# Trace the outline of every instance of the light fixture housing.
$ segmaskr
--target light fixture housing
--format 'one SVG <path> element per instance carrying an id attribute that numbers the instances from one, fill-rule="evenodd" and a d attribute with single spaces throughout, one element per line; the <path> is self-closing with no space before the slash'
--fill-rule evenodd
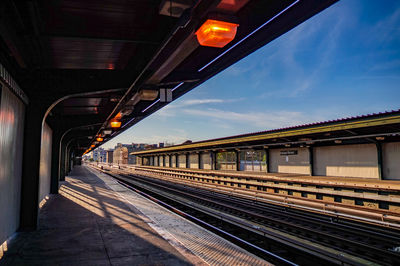
<path id="1" fill-rule="evenodd" d="M 211 19 L 207 19 L 202 25 L 195 33 L 198 41 L 200 45 L 205 46 L 213 47 L 222 48 L 233 40 L 236 36 L 237 28 L 240 24 Z"/>
<path id="2" fill-rule="evenodd" d="M 104 136 L 112 134 L 112 130 L 110 129 L 104 129 L 106 130 L 102 130 L 104 131 L 102 132 Z"/>
<path id="3" fill-rule="evenodd" d="M 112 128 L 120 128 L 121 126 L 121 122 L 117 120 L 112 120 L 110 123 L 110 124 Z"/>

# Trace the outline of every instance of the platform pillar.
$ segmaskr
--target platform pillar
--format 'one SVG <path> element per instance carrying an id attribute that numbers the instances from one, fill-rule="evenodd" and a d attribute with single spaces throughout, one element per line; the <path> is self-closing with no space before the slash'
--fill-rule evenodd
<path id="1" fill-rule="evenodd" d="M 217 158 L 216 153 L 215 151 L 211 151 L 211 163 L 212 167 L 211 165 L 212 170 L 217 170 L 217 160 L 216 160 Z"/>
<path id="2" fill-rule="evenodd" d="M 380 180 L 384 179 L 383 170 L 383 163 L 382 148 L 382 144 L 380 142 L 376 142 L 377 154 L 378 172 L 379 178 Z"/>
<path id="3" fill-rule="evenodd" d="M 60 145 L 60 154 L 59 171 L 60 181 L 65 181 L 65 159 L 66 147 L 65 145 L 61 140 Z"/>
<path id="4" fill-rule="evenodd" d="M 59 173 L 60 159 L 60 143 L 62 135 L 60 132 L 55 129 L 53 129 L 52 141 L 51 162 L 51 176 L 50 193 L 53 194 L 58 194 L 59 183 L 60 177 Z"/>
<path id="5" fill-rule="evenodd" d="M 185 155 L 186 161 L 186 168 L 190 168 L 190 153 L 186 153 Z"/>
<path id="6" fill-rule="evenodd" d="M 309 146 L 311 147 L 308 147 L 309 153 L 309 157 L 310 171 L 310 175 L 313 176 L 314 176 L 314 156 L 313 147 Z"/>
<path id="7" fill-rule="evenodd" d="M 236 163 L 236 171 L 240 171 L 240 154 L 239 150 L 235 150 L 234 153 L 235 151 Z"/>
<path id="8" fill-rule="evenodd" d="M 266 162 L 266 172 L 268 173 L 272 172 L 270 170 L 270 152 L 268 148 L 265 148 Z"/>
<path id="9" fill-rule="evenodd" d="M 203 168 L 201 159 L 202 155 L 201 157 L 201 152 L 198 152 L 198 169 L 202 169 Z"/>
<path id="10" fill-rule="evenodd" d="M 24 135 L 23 159 L 22 166 L 21 200 L 20 219 L 20 231 L 26 231 L 35 230 L 37 226 L 38 211 L 39 201 L 38 203 L 39 193 L 40 171 L 41 136 L 42 138 L 42 124 L 46 109 L 42 107 L 44 103 L 36 103 L 32 100 L 26 108 Z"/>

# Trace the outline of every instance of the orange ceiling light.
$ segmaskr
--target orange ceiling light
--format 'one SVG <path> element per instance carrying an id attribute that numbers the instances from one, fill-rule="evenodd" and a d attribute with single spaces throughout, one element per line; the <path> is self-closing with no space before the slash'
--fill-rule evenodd
<path id="1" fill-rule="evenodd" d="M 103 138 L 102 137 L 98 137 L 95 139 L 99 142 L 102 142 L 103 140 Z"/>
<path id="2" fill-rule="evenodd" d="M 196 32 L 197 39 L 200 45 L 205 46 L 215 47 L 222 48 L 234 39 L 237 31 L 238 24 L 210 19 L 208 19 Z"/>
<path id="3" fill-rule="evenodd" d="M 122 117 L 122 113 L 120 112 L 118 112 L 114 118 L 117 119 L 121 119 Z"/>
<path id="4" fill-rule="evenodd" d="M 90 147 L 92 148 L 96 146 L 94 145 L 93 143 Z"/>
<path id="5" fill-rule="evenodd" d="M 110 124 L 112 128 L 120 128 L 121 126 L 121 122 L 117 120 L 112 120 Z"/>

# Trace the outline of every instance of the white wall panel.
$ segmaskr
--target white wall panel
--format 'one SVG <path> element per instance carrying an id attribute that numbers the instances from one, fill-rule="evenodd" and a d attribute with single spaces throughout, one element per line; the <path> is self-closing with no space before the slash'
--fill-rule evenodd
<path id="1" fill-rule="evenodd" d="M 398 143 L 386 143 L 382 145 L 383 153 L 383 175 L 384 179 L 387 179 L 400 180 L 400 142 L 396 142 Z"/>
<path id="2" fill-rule="evenodd" d="M 178 158 L 179 162 L 179 168 L 186 168 L 186 155 L 184 154 L 180 154 Z"/>
<path id="3" fill-rule="evenodd" d="M 211 169 L 211 153 L 207 152 L 206 153 L 202 153 L 201 156 L 202 169 Z"/>
<path id="4" fill-rule="evenodd" d="M 282 149 L 270 149 L 270 168 L 271 172 L 284 173 L 293 173 L 309 175 L 311 174 L 310 168 L 309 157 L 309 153 L 308 148 L 286 148 Z M 290 152 L 295 150 L 298 154 L 288 155 L 284 155 Z"/>
<path id="5" fill-rule="evenodd" d="M 172 159 L 171 158 L 172 162 L 171 167 L 176 167 L 176 155 L 171 155 Z"/>
<path id="6" fill-rule="evenodd" d="M 375 144 L 359 144 L 355 145 L 344 145 L 336 146 L 318 147 L 314 149 L 314 175 L 331 176 L 353 177 L 372 178 L 379 178 L 377 155 L 377 150 Z"/>
<path id="7" fill-rule="evenodd" d="M 190 154 L 189 158 L 189 162 L 190 168 L 196 169 L 200 168 L 198 167 L 199 165 L 198 158 L 199 158 L 198 154 Z"/>

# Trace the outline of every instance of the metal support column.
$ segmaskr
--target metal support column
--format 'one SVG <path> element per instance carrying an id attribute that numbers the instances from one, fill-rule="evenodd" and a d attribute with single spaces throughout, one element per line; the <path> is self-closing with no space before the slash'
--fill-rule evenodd
<path id="1" fill-rule="evenodd" d="M 311 147 L 308 147 L 309 153 L 309 157 L 310 171 L 310 175 L 313 176 L 314 176 L 314 156 L 313 147 L 309 146 Z"/>
<path id="2" fill-rule="evenodd" d="M 67 177 L 68 171 L 69 159 L 68 152 L 69 154 L 69 150 L 68 145 L 66 145 L 65 150 L 64 165 L 64 180 L 66 175 Z"/>
<path id="3" fill-rule="evenodd" d="M 203 167 L 201 159 L 202 158 L 201 153 L 202 152 L 198 152 L 198 169 L 202 169 Z"/>
<path id="4" fill-rule="evenodd" d="M 384 179 L 383 168 L 383 163 L 382 148 L 382 144 L 380 142 L 376 142 L 377 153 L 378 171 L 379 178 L 380 180 Z"/>
<path id="5" fill-rule="evenodd" d="M 26 108 L 24 135 L 24 140 L 22 170 L 21 198 L 20 219 L 20 230 L 25 231 L 35 230 L 37 226 L 38 211 L 39 201 L 38 203 L 39 193 L 40 171 L 41 136 L 42 138 L 42 124 L 45 112 L 44 108 L 41 108 L 42 105 L 31 101 L 31 102 Z"/>
<path id="6" fill-rule="evenodd" d="M 268 148 L 265 149 L 266 159 L 266 172 L 269 173 L 271 172 L 270 167 L 270 152 Z"/>
<path id="7" fill-rule="evenodd" d="M 188 153 L 185 154 L 186 160 L 186 168 L 190 168 L 190 154 Z"/>
<path id="8" fill-rule="evenodd" d="M 234 153 L 235 151 L 236 163 L 236 171 L 240 171 L 240 154 L 239 150 L 235 150 Z"/>
<path id="9" fill-rule="evenodd" d="M 212 163 L 211 168 L 213 170 L 217 170 L 217 162 L 216 158 L 217 160 L 216 156 L 217 158 L 216 153 L 216 151 L 211 151 L 211 165 Z"/>
<path id="10" fill-rule="evenodd" d="M 62 134 L 55 129 L 53 129 L 52 142 L 51 163 L 51 178 L 50 193 L 53 194 L 58 194 L 59 183 L 60 175 L 59 177 L 60 156 L 60 143 L 62 135 Z"/>
<path id="11" fill-rule="evenodd" d="M 60 181 L 65 181 L 65 165 L 66 155 L 65 157 L 66 151 L 66 147 L 65 143 L 61 142 L 60 145 L 60 162 L 59 171 Z"/>

